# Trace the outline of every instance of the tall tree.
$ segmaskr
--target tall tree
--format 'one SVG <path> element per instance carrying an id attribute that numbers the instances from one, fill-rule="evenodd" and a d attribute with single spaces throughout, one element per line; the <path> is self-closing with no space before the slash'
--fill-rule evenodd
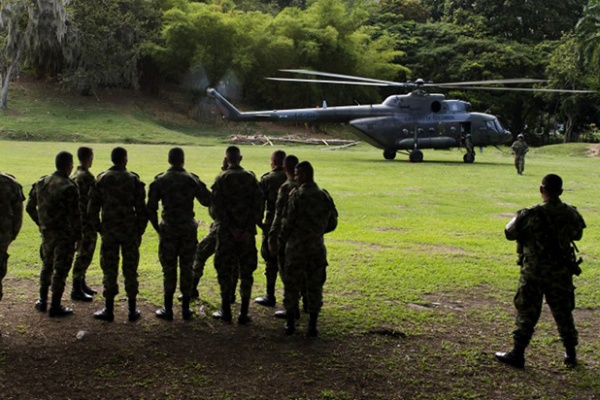
<path id="1" fill-rule="evenodd" d="M 0 6 L 0 28 L 4 33 L 4 37 L 0 51 L 0 83 L 2 87 L 0 95 L 0 109 L 6 109 L 8 105 L 8 92 L 10 83 L 23 58 L 35 61 L 37 57 L 50 49 L 55 49 L 60 46 L 67 31 L 67 17 L 64 0 L 3 0 Z"/>

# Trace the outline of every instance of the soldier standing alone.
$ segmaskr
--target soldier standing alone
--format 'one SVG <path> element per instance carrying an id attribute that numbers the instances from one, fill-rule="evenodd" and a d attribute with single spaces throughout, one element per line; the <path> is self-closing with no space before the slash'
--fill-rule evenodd
<path id="1" fill-rule="evenodd" d="M 182 316 L 186 321 L 192 317 L 192 311 L 189 307 L 193 289 L 193 273 L 192 268 L 197 241 L 197 223 L 194 218 L 194 199 L 198 200 L 202 205 L 208 207 L 210 203 L 210 193 L 205 184 L 194 174 L 187 172 L 184 168 L 184 151 L 177 147 L 170 150 L 168 156 L 168 161 L 171 166 L 167 171 L 156 176 L 149 189 L 147 208 L 150 222 L 160 236 L 159 251 L 159 257 L 163 270 L 164 300 L 164 307 L 156 311 L 156 316 L 162 319 L 173 320 L 173 298 L 177 283 L 177 262 L 179 258 L 180 280 L 180 288 L 182 295 Z M 160 202 L 162 203 L 162 219 L 159 225 L 157 210 Z"/>
<path id="2" fill-rule="evenodd" d="M 263 197 L 255 175 L 251 172 L 244 170 L 240 164 L 242 156 L 238 147 L 231 146 L 226 149 L 226 156 L 229 168 L 218 175 L 212 187 L 212 205 L 211 212 L 217 226 L 217 243 L 214 262 L 221 291 L 221 310 L 213 314 L 213 317 L 221 319 L 225 322 L 231 322 L 232 318 L 231 311 L 232 275 L 237 273 L 239 266 L 241 306 L 238 323 L 244 324 L 250 321 L 248 312 L 253 280 L 253 273 L 257 266 L 257 254 L 255 242 L 256 226 L 261 223 Z"/>
<path id="3" fill-rule="evenodd" d="M 561 201 L 562 187 L 562 180 L 558 175 L 551 174 L 544 176 L 540 188 L 543 204 L 522 210 L 506 225 L 505 232 L 507 239 L 517 241 L 521 252 L 520 262 L 521 266 L 518 291 L 514 299 L 514 304 L 517 311 L 516 329 L 513 333 L 514 346 L 510 352 L 499 352 L 494 355 L 500 362 L 522 369 L 525 363 L 524 352 L 530 341 L 536 324 L 540 317 L 544 296 L 556 322 L 559 333 L 566 350 L 564 362 L 567 367 L 573 367 L 577 364 L 576 349 L 578 342 L 578 333 L 575 327 L 572 312 L 575 306 L 575 296 L 572 275 L 580 272 L 576 263 L 574 268 L 570 255 L 572 241 L 580 240 L 585 226 L 584 220 L 575 208 Z"/>
<path id="4" fill-rule="evenodd" d="M 43 177 L 34 184 L 30 193 L 26 207 L 27 212 L 40 229 L 42 237 L 41 253 L 42 261 L 42 269 L 40 275 L 40 297 L 35 306 L 40 312 L 46 312 L 47 306 L 48 291 L 51 284 L 52 290 L 52 298 L 49 313 L 49 317 L 59 317 L 69 315 L 73 313 L 72 309 L 61 305 L 66 279 L 71 268 L 75 250 L 81 242 L 82 232 L 78 187 L 69 177 L 73 167 L 73 154 L 62 151 L 55 158 L 56 171 L 52 174 Z"/>
<path id="5" fill-rule="evenodd" d="M 514 142 L 511 146 L 512 151 L 515 157 L 515 166 L 519 175 L 523 175 L 525 160 L 525 155 L 528 151 L 528 146 L 524 139 L 524 135 L 520 133 L 517 137 L 517 141 Z"/>
<path id="6" fill-rule="evenodd" d="M 128 299 L 128 319 L 133 322 L 140 318 L 140 313 L 136 308 L 136 297 L 138 293 L 138 277 L 137 270 L 139 262 L 139 248 L 147 223 L 147 217 L 145 203 L 145 188 L 138 175 L 126 169 L 128 158 L 126 149 L 119 147 L 112 149 L 111 158 L 114 165 L 106 171 L 99 175 L 90 195 L 89 210 L 89 216 L 91 224 L 101 234 L 102 240 L 100 252 L 100 262 L 104 277 L 103 281 L 105 302 L 105 308 L 95 313 L 94 318 L 109 321 L 114 321 L 114 299 L 118 292 L 118 275 L 119 253 L 123 256 L 122 267 L 125 283 L 125 289 Z"/>
<path id="7" fill-rule="evenodd" d="M 97 292 L 87 286 L 85 278 L 87 270 L 92 261 L 97 241 L 97 233 L 91 225 L 87 214 L 87 210 L 90 191 L 95 182 L 95 178 L 89 170 L 92 165 L 94 156 L 93 151 L 90 147 L 81 146 L 78 150 L 77 155 L 80 163 L 75 172 L 71 175 L 71 179 L 76 183 L 79 189 L 79 197 L 80 209 L 82 216 L 82 229 L 83 235 L 81 244 L 78 248 L 73 266 L 73 285 L 71 295 L 72 300 L 87 301 L 93 301 L 93 296 Z"/>
<path id="8" fill-rule="evenodd" d="M 25 199 L 21 186 L 12 175 L 0 172 L 0 301 L 3 297 L 3 292 L 2 281 L 7 272 L 7 266 L 9 255 L 7 251 L 9 246 L 16 238 L 22 226 L 23 210 L 23 202 Z"/>

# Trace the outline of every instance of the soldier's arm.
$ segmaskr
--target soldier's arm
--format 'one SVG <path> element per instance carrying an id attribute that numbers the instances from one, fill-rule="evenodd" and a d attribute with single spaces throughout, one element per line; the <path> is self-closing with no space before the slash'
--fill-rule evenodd
<path id="1" fill-rule="evenodd" d="M 26 204 L 26 211 L 27 213 L 38 227 L 40 225 L 39 218 L 37 210 L 37 203 L 36 184 L 34 184 L 29 194 L 27 203 Z"/>
<path id="2" fill-rule="evenodd" d="M 23 202 L 25 199 L 23 194 L 22 187 L 19 185 L 15 194 L 15 198 L 12 205 L 13 213 L 12 228 L 13 226 L 13 235 L 12 240 L 15 240 L 22 226 L 23 218 Z"/>
<path id="3" fill-rule="evenodd" d="M 521 210 L 513 217 L 505 227 L 505 236 L 507 239 L 512 241 L 521 239 L 521 229 L 523 217 L 524 219 L 526 215 L 526 210 Z"/>
<path id="4" fill-rule="evenodd" d="M 147 226 L 148 220 L 148 214 L 146 208 L 145 201 L 146 199 L 145 184 L 139 180 L 137 180 L 136 185 L 135 208 L 137 231 L 140 238 L 144 233 Z"/>
<path id="5" fill-rule="evenodd" d="M 158 192 L 158 185 L 155 180 L 154 182 L 150 184 L 148 195 L 148 201 L 146 206 L 147 214 L 149 220 L 156 232 L 159 232 L 158 209 L 159 198 L 160 196 Z"/>
<path id="6" fill-rule="evenodd" d="M 87 209 L 87 214 L 90 223 L 92 227 L 96 232 L 100 232 L 101 228 L 100 220 L 99 215 L 102 204 L 101 195 L 99 185 L 97 181 L 90 189 L 88 202 Z"/>
<path id="7" fill-rule="evenodd" d="M 71 222 L 71 226 L 73 230 L 72 234 L 76 241 L 81 240 L 82 234 L 82 226 L 80 205 L 79 196 L 79 190 L 76 184 L 71 186 L 70 186 L 66 193 L 65 192 L 66 196 L 65 200 L 68 205 Z"/>
<path id="8" fill-rule="evenodd" d="M 206 186 L 202 181 L 198 180 L 197 183 L 196 198 L 200 203 L 201 204 L 206 207 L 210 207 L 211 203 L 211 193 Z"/>

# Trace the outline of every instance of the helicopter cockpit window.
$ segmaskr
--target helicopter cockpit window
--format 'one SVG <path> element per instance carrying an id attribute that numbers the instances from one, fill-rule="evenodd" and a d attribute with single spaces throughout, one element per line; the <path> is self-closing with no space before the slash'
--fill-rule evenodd
<path id="1" fill-rule="evenodd" d="M 438 113 L 441 109 L 441 103 L 438 101 L 433 101 L 431 104 L 431 111 L 435 113 Z"/>

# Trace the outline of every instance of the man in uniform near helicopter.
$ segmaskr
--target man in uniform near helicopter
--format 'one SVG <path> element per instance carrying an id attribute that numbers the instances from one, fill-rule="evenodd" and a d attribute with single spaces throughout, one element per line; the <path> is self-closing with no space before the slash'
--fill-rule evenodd
<path id="1" fill-rule="evenodd" d="M 85 279 L 87 270 L 92 261 L 97 241 L 97 233 L 91 225 L 87 216 L 87 209 L 90 191 L 95 183 L 95 177 L 89 170 L 93 163 L 94 156 L 93 149 L 89 147 L 83 146 L 78 148 L 77 155 L 80 163 L 75 172 L 71 175 L 71 179 L 77 184 L 79 191 L 79 199 L 80 209 L 82 216 L 82 229 L 83 235 L 81 244 L 76 253 L 75 260 L 73 266 L 73 281 L 71 295 L 71 299 L 81 301 L 92 301 L 96 291 L 87 286 Z"/>
<path id="2" fill-rule="evenodd" d="M 520 272 L 519 287 L 513 302 L 517 311 L 516 329 L 513 333 L 514 348 L 508 352 L 499 352 L 494 355 L 498 361 L 522 369 L 525 362 L 524 352 L 530 341 L 541 313 L 544 296 L 552 313 L 565 349 L 564 362 L 567 367 L 573 367 L 577 365 L 576 348 L 578 341 L 578 333 L 575 327 L 572 312 L 575 306 L 573 275 L 578 275 L 581 271 L 575 258 L 574 248 L 571 247 L 572 242 L 581 239 L 583 230 L 586 226 L 582 217 L 575 208 L 561 201 L 562 187 L 563 181 L 558 175 L 550 174 L 543 178 L 540 188 L 543 204 L 521 210 L 516 215 L 506 226 L 505 233 L 507 239 L 517 241 L 518 245 Z"/>
<path id="3" fill-rule="evenodd" d="M 22 226 L 23 210 L 23 202 L 25 198 L 23 194 L 22 187 L 12 175 L 0 172 L 0 300 L 3 298 L 3 292 L 2 281 L 7 272 L 7 265 L 9 254 L 7 253 L 9 245 L 15 240 Z"/>
<path id="4" fill-rule="evenodd" d="M 278 270 L 278 263 L 276 255 L 272 255 L 268 248 L 268 236 L 275 216 L 278 193 L 280 188 L 287 178 L 283 168 L 283 164 L 286 154 L 283 150 L 277 150 L 271 154 L 271 171 L 263 174 L 260 180 L 260 187 L 264 196 L 265 206 L 265 216 L 261 226 L 263 233 L 262 238 L 261 255 L 265 261 L 266 291 L 265 295 L 255 299 L 255 302 L 261 305 L 269 307 L 274 307 L 276 303 L 275 288 Z"/>
<path id="5" fill-rule="evenodd" d="M 511 145 L 511 150 L 515 157 L 515 166 L 519 175 L 523 175 L 525 160 L 525 155 L 528 151 L 528 146 L 524 139 L 524 134 L 519 134 L 516 141 Z"/>
<path id="6" fill-rule="evenodd" d="M 40 178 L 33 186 L 29 195 L 26 207 L 26 211 L 39 228 L 42 236 L 42 243 L 40 252 L 42 260 L 42 268 L 40 274 L 40 297 L 34 307 L 44 313 L 47 309 L 48 292 L 51 285 L 52 291 L 52 297 L 49 312 L 49 317 L 60 317 L 69 315 L 73 313 L 72 309 L 61 305 L 62 298 L 67 277 L 72 265 L 74 253 L 81 243 L 82 233 L 81 218 L 78 187 L 69 177 L 73 169 L 73 157 L 71 153 L 64 151 L 60 151 L 55 158 L 56 171 L 52 174 Z"/>

